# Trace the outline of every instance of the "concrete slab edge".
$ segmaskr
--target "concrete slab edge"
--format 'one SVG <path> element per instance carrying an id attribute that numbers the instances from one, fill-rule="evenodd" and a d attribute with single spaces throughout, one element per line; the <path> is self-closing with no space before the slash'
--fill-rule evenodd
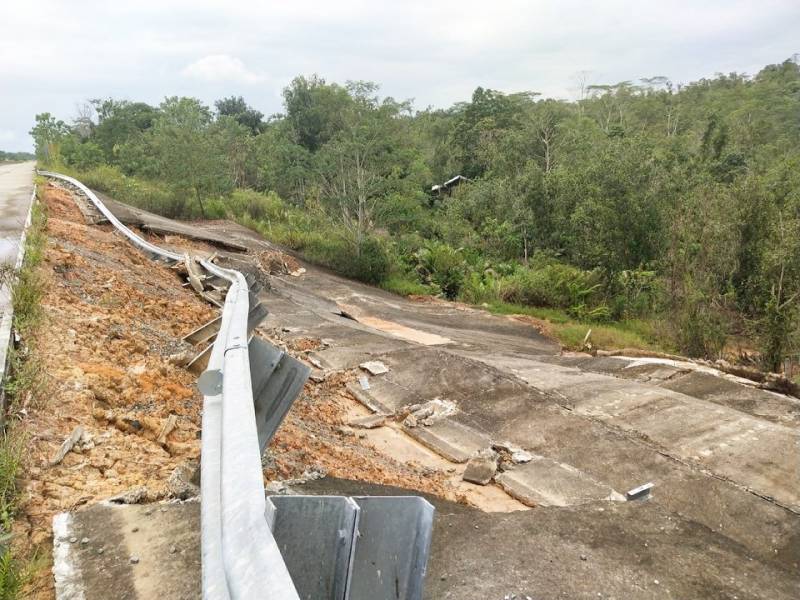
<path id="1" fill-rule="evenodd" d="M 53 573 L 55 581 L 55 595 L 57 600 L 85 600 L 82 581 L 79 568 L 74 564 L 70 544 L 70 538 L 72 534 L 72 526 L 73 518 L 70 513 L 59 513 L 53 517 Z"/>
<path id="2" fill-rule="evenodd" d="M 345 386 L 348 392 L 352 394 L 356 400 L 374 413 L 387 416 L 395 415 L 395 411 L 375 398 L 373 395 L 364 390 L 360 389 L 359 385 L 349 381 Z"/>

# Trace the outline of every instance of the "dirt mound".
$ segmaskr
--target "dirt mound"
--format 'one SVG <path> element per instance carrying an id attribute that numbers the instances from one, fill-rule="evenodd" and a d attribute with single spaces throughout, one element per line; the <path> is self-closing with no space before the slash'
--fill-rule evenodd
<path id="1" fill-rule="evenodd" d="M 48 239 L 40 272 L 46 284 L 42 305 L 44 317 L 34 339 L 25 340 L 46 387 L 38 393 L 11 408 L 20 421 L 15 427 L 28 437 L 25 478 L 22 482 L 21 514 L 15 523 L 16 533 L 32 547 L 49 547 L 52 515 L 142 486 L 148 489 L 144 501 L 168 496 L 167 481 L 175 468 L 187 460 L 199 458 L 202 398 L 194 386 L 194 376 L 169 362 L 168 357 L 182 346 L 180 337 L 213 317 L 216 312 L 182 284 L 173 270 L 145 258 L 108 226 L 87 226 L 68 191 L 47 186 L 42 200 L 48 215 L 46 231 Z M 45 567 L 27 597 L 52 597 L 51 577 Z M 56 465 L 54 460 L 61 446 L 80 425 L 84 433 Z"/>
<path id="2" fill-rule="evenodd" d="M 299 262 L 293 257 L 285 253 L 275 250 L 258 252 L 257 258 L 260 265 L 263 270 L 271 275 L 299 275 L 306 271 Z"/>

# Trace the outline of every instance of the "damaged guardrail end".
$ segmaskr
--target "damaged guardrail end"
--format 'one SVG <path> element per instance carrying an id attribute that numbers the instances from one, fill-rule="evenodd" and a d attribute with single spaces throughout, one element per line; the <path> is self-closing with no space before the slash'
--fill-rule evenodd
<path id="1" fill-rule="evenodd" d="M 301 391 L 310 374 L 310 367 L 290 356 L 283 351 L 259 338 L 255 337 L 249 343 L 249 357 L 251 368 L 252 390 L 260 451 L 263 452 L 288 412 L 292 404 Z"/>

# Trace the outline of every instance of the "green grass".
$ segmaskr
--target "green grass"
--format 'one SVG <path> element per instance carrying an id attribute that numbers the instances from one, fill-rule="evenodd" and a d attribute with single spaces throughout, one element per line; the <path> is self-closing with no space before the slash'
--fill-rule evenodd
<path id="1" fill-rule="evenodd" d="M 586 333 L 591 329 L 590 341 L 595 349 L 614 350 L 626 348 L 632 348 L 657 352 L 670 352 L 672 348 L 668 338 L 661 334 L 658 322 L 638 319 L 603 323 L 581 322 L 569 316 L 565 310 L 535 307 L 497 302 L 488 304 L 488 310 L 494 314 L 511 315 L 515 314 L 531 316 L 546 322 L 548 331 L 567 350 L 581 350 Z"/>
<path id="2" fill-rule="evenodd" d="M 3 284 L 12 286 L 11 298 L 14 310 L 14 328 L 21 336 L 24 346 L 20 349 L 10 348 L 6 377 L 3 383 L 8 407 L 25 397 L 35 396 L 42 382 L 42 369 L 31 350 L 31 341 L 42 317 L 41 301 L 44 291 L 44 283 L 38 268 L 43 259 L 46 245 L 46 213 L 37 201 L 32 210 L 32 218 L 25 242 L 25 253 L 22 265 L 17 274 L 7 269 L 1 273 Z M 15 554 L 10 532 L 18 505 L 18 493 L 17 482 L 24 465 L 25 440 L 11 428 L 7 426 L 5 431 L 0 432 L 0 600 L 13 600 L 21 597 L 22 589 L 33 570 L 35 561 L 28 562 L 20 560 Z M 44 188 L 37 180 L 37 192 Z"/>
<path id="3" fill-rule="evenodd" d="M 380 287 L 385 290 L 403 296 L 418 295 L 422 296 L 427 295 L 431 295 L 432 291 L 430 287 L 422 284 L 417 281 L 398 275 L 392 275 L 380 283 Z"/>

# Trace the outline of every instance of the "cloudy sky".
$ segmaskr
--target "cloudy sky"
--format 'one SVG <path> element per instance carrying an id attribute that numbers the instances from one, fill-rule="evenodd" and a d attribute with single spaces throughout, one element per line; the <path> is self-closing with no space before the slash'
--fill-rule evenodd
<path id="1" fill-rule="evenodd" d="M 383 93 L 401 99 L 413 98 L 417 107 L 444 106 L 468 98 L 477 85 L 507 91 L 529 90 L 560 98 L 575 98 L 577 73 L 588 72 L 589 83 L 606 83 L 664 74 L 676 82 L 688 82 L 720 72 L 756 73 L 763 65 L 782 61 L 800 51 L 800 0 L 642 0 L 634 1 L 612 0 L 406 0 L 402 2 L 311 0 L 214 1 L 208 0 L 38 0 L 34 2 L 7 0 L 0 15 L 0 150 L 25 150 L 33 148 L 28 133 L 36 113 L 48 111 L 69 122 L 77 114 L 77 105 L 86 99 L 109 96 L 157 103 L 167 95 L 192 95 L 210 104 L 222 96 L 240 95 L 267 115 L 281 110 L 281 90 L 295 75 L 318 73 L 330 81 L 365 79 L 381 83 Z"/>

